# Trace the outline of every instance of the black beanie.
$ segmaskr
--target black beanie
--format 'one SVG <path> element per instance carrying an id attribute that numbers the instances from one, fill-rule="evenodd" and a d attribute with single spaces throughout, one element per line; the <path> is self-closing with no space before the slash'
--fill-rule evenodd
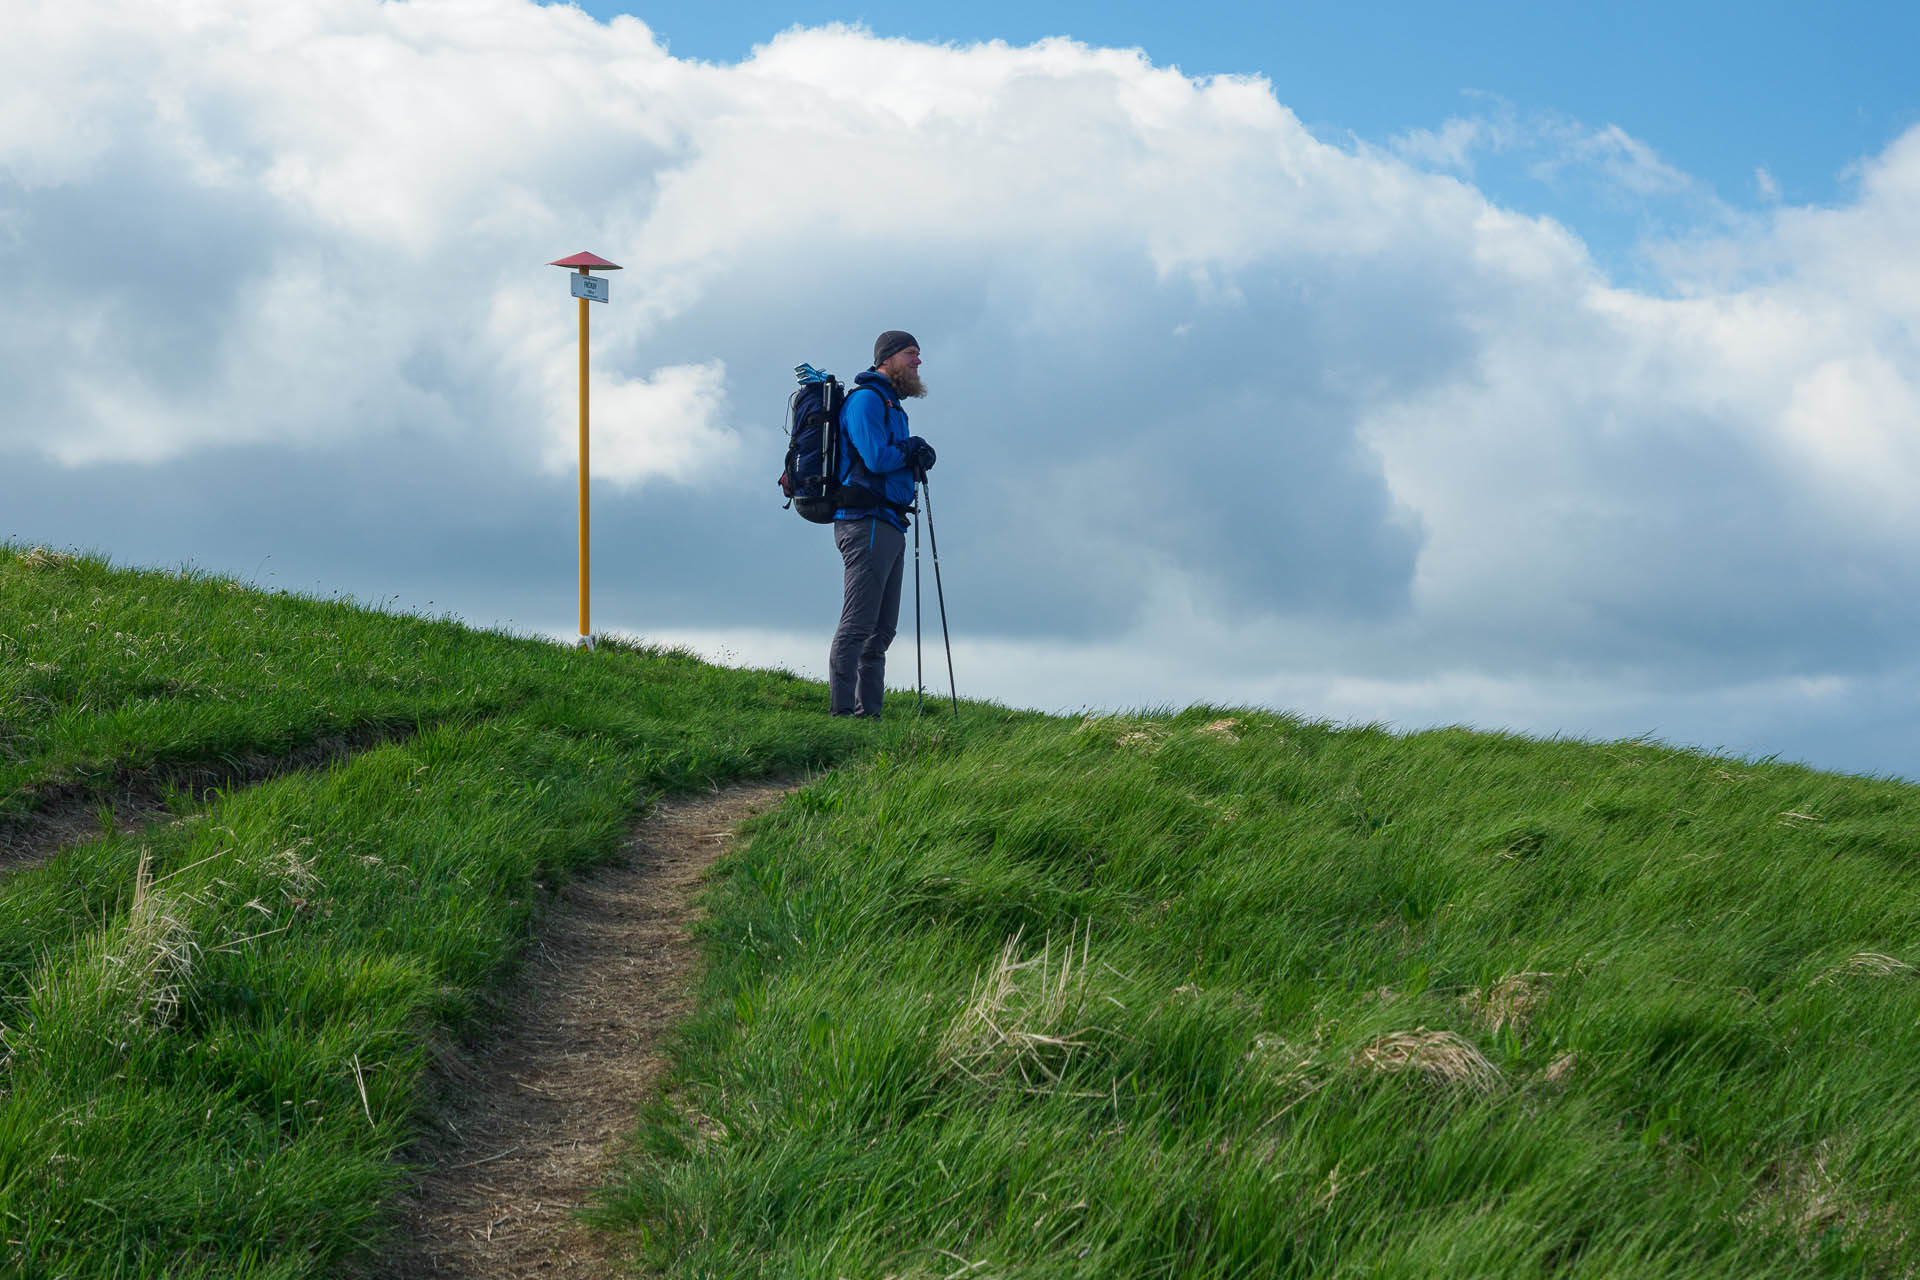
<path id="1" fill-rule="evenodd" d="M 892 330 L 882 333 L 875 341 L 873 365 L 877 367 L 893 355 L 910 346 L 919 347 L 918 341 L 909 333 L 904 331 Z"/>

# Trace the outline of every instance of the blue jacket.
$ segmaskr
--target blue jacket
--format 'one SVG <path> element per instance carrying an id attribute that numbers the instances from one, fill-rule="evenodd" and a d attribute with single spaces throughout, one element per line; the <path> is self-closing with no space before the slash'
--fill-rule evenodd
<path id="1" fill-rule="evenodd" d="M 870 369 L 855 376 L 855 387 L 848 392 L 842 411 L 843 439 L 853 447 L 842 450 L 839 479 L 842 484 L 858 485 L 880 494 L 889 502 L 905 507 L 913 503 L 917 484 L 898 446 L 909 437 L 908 417 L 887 377 Z M 908 526 L 907 516 L 888 507 L 859 507 L 837 509 L 835 520 L 857 520 L 877 516 L 905 532 Z"/>

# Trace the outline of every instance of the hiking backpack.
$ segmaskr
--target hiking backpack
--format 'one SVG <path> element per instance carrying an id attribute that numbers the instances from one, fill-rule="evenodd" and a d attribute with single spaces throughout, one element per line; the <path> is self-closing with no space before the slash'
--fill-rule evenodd
<path id="1" fill-rule="evenodd" d="M 846 393 L 838 379 L 803 364 L 794 369 L 800 385 L 789 399 L 787 422 L 789 443 L 779 484 L 794 511 L 813 523 L 831 523 L 838 504 L 838 468 L 841 446 L 840 412 Z"/>
<path id="2" fill-rule="evenodd" d="M 843 453 L 853 450 L 842 429 L 841 416 L 849 392 L 837 378 L 803 363 L 794 369 L 800 385 L 790 398 L 787 417 L 788 443 L 783 472 L 778 482 L 792 509 L 811 523 L 832 523 L 838 508 L 899 507 L 867 487 L 839 482 Z"/>

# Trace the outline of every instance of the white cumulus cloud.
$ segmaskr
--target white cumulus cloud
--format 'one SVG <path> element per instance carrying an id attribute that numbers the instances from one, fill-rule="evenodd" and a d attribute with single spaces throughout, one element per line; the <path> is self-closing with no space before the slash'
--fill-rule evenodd
<path id="1" fill-rule="evenodd" d="M 843 27 L 788 30 L 730 67 L 674 59 L 642 23 L 516 0 L 322 0 L 268 8 L 246 1 L 28 0 L 0 56 L 0 450 L 28 515 L 110 466 L 286 465 L 366 478 L 363 520 L 380 521 L 388 472 L 355 469 L 394 452 L 459 453 L 463 467 L 408 476 L 392 505 L 431 525 L 491 521 L 503 546 L 554 520 L 574 460 L 574 306 L 551 259 L 586 248 L 625 267 L 593 319 L 594 456 L 610 495 L 596 513 L 667 549 L 627 575 L 606 555 L 600 607 L 693 633 L 783 634 L 801 600 L 830 628 L 837 566 L 773 497 L 788 369 L 801 360 L 855 373 L 880 329 L 914 330 L 934 394 L 911 405 L 916 429 L 940 445 L 941 535 L 991 687 L 1111 699 L 1124 673 L 1152 673 L 1153 696 L 1302 697 L 1310 710 L 1513 720 L 1537 729 L 1613 723 L 1604 705 L 1690 707 L 1673 734 L 1708 739 L 1720 723 L 1799 725 L 1857 713 L 1864 690 L 1901 689 L 1920 590 L 1920 531 L 1905 497 L 1920 483 L 1920 130 L 1860 164 L 1851 201 L 1737 216 L 1648 144 L 1611 127 L 1489 110 L 1375 148 L 1319 141 L 1260 78 L 1202 78 L 1071 40 L 936 47 Z M 1505 208 L 1471 184 L 1477 158 L 1505 151 L 1618 198 L 1676 200 L 1701 214 L 1688 234 L 1648 247 L 1648 278 L 1616 281 L 1565 225 Z M 712 537 L 673 544 L 671 521 L 697 517 Z"/>
<path id="2" fill-rule="evenodd" d="M 619 375 L 600 380 L 592 389 L 588 407 L 590 423 L 600 423 L 590 438 L 591 474 L 627 488 L 653 476 L 690 483 L 734 463 L 741 451 L 738 434 L 718 421 L 725 409 L 725 362 L 717 359 L 703 364 L 670 366 L 638 379 Z M 542 460 L 549 470 L 573 472 L 578 464 L 578 407 L 568 404 L 568 390 L 577 394 L 577 372 L 572 362 L 557 361 L 548 382 L 552 401 L 569 409 L 553 418 Z"/>

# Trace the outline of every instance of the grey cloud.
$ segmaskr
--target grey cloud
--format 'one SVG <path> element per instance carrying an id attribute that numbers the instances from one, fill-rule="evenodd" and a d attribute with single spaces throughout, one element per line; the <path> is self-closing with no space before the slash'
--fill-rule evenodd
<path id="1" fill-rule="evenodd" d="M 642 367 L 726 351 L 734 414 L 764 451 L 790 386 L 785 369 L 802 357 L 852 373 L 864 365 L 871 330 L 908 323 L 923 340 L 932 395 L 908 406 L 916 428 L 943 450 L 935 481 L 948 544 L 992 567 L 981 626 L 1011 635 L 1111 635 L 1133 624 L 1156 574 L 1190 575 L 1232 617 L 1296 611 L 1375 617 L 1402 607 L 1418 544 L 1417 520 L 1394 507 L 1372 456 L 1354 438 L 1365 400 L 1348 374 L 1378 342 L 1410 354 L 1377 380 L 1407 390 L 1437 376 L 1464 341 L 1426 306 L 1382 311 L 1377 324 L 1344 325 L 1309 303 L 1290 266 L 1264 268 L 1273 288 L 1227 304 L 1199 299 L 1185 279 L 1158 280 L 1143 255 L 993 255 L 933 239 L 900 258 L 871 259 L 844 249 L 787 269 L 782 297 L 752 305 L 777 263 L 751 262 L 713 283 L 702 302 L 626 356 Z M 1043 324 L 1022 324 L 1063 282 L 1078 304 Z"/>
<path id="2" fill-rule="evenodd" d="M 945 585 L 969 637 L 1046 648 L 1159 644 L 1169 600 L 1194 606 L 1192 650 L 1219 671 L 1304 673 L 1413 686 L 1461 673 L 1527 686 L 1617 690 L 1620 715 L 1675 704 L 1698 725 L 1777 725 L 1826 744 L 1848 723 L 1874 742 L 1890 733 L 1874 708 L 1911 704 L 1920 579 L 1912 534 L 1839 513 L 1778 446 L 1775 408 L 1739 392 L 1740 365 L 1706 340 L 1678 346 L 1641 294 L 1610 310 L 1593 261 L 1564 231 L 1504 214 L 1462 183 L 1309 142 L 1281 109 L 1214 118 L 1190 103 L 1146 127 L 1122 108 L 1114 76 L 1167 74 L 1112 58 L 1097 69 L 1022 67 L 1001 87 L 978 77 L 928 121 L 807 91 L 808 127 L 797 129 L 771 63 L 623 80 L 580 129 L 561 127 L 582 102 L 544 97 L 559 124 L 506 138 L 493 170 L 464 152 L 415 175 L 425 224 L 383 232 L 317 197 L 269 196 L 256 179 L 278 159 L 326 165 L 323 146 L 248 125 L 248 87 L 191 96 L 186 120 L 239 177 L 213 184 L 133 121 L 99 163 L 55 186 L 0 177 L 1 394 L 0 531 L 159 564 L 185 559 L 281 585 L 560 631 L 572 626 L 573 477 L 538 466 L 568 411 L 553 371 L 570 352 L 572 309 L 549 258 L 586 247 L 628 264 L 595 319 L 599 376 L 643 381 L 668 368 L 724 360 L 726 403 L 709 424 L 739 434 L 742 461 L 595 491 L 595 618 L 623 629 L 829 630 L 839 569 L 824 532 L 779 509 L 780 419 L 798 360 L 857 373 L 878 330 L 904 326 L 922 338 L 933 395 L 910 405 L 915 428 L 941 449 L 934 480 Z M 249 446 L 213 430 L 157 465 L 58 466 L 36 447 L 85 411 L 68 380 L 123 373 L 146 408 L 255 428 Z M 323 298 L 262 368 L 234 372 L 218 363 L 255 336 L 245 299 L 294 270 Z M 1726 257 L 1819 276 L 1819 244 L 1727 248 Z M 925 75 L 1020 51 L 914 48 Z M 1845 686 L 1818 707 L 1764 691 L 1805 676 Z M 1599 701 L 1533 704 L 1628 733 Z M 865 36 L 819 35 L 854 61 L 877 56 Z M 838 184 L 801 201 L 809 164 Z M 1862 332 L 1902 332 L 1903 313 L 1863 320 Z M 1497 714 L 1492 695 L 1472 693 L 1460 714 Z M 80 358 L 61 343 L 89 331 L 98 343 Z M 1911 350 L 1887 356 L 1914 383 Z"/>
<path id="3" fill-rule="evenodd" d="M 12 253 L 0 254 L 0 288 L 11 301 L 7 368 L 19 375 L 25 348 L 38 350 L 32 380 L 45 395 L 54 391 L 48 375 L 61 369 L 123 370 L 164 393 L 181 394 L 206 385 L 216 374 L 235 294 L 257 275 L 275 250 L 280 228 L 262 199 L 248 190 L 213 192 L 187 190 L 136 147 L 112 155 L 96 183 L 28 190 L 0 179 L 0 203 L 23 232 Z"/>

